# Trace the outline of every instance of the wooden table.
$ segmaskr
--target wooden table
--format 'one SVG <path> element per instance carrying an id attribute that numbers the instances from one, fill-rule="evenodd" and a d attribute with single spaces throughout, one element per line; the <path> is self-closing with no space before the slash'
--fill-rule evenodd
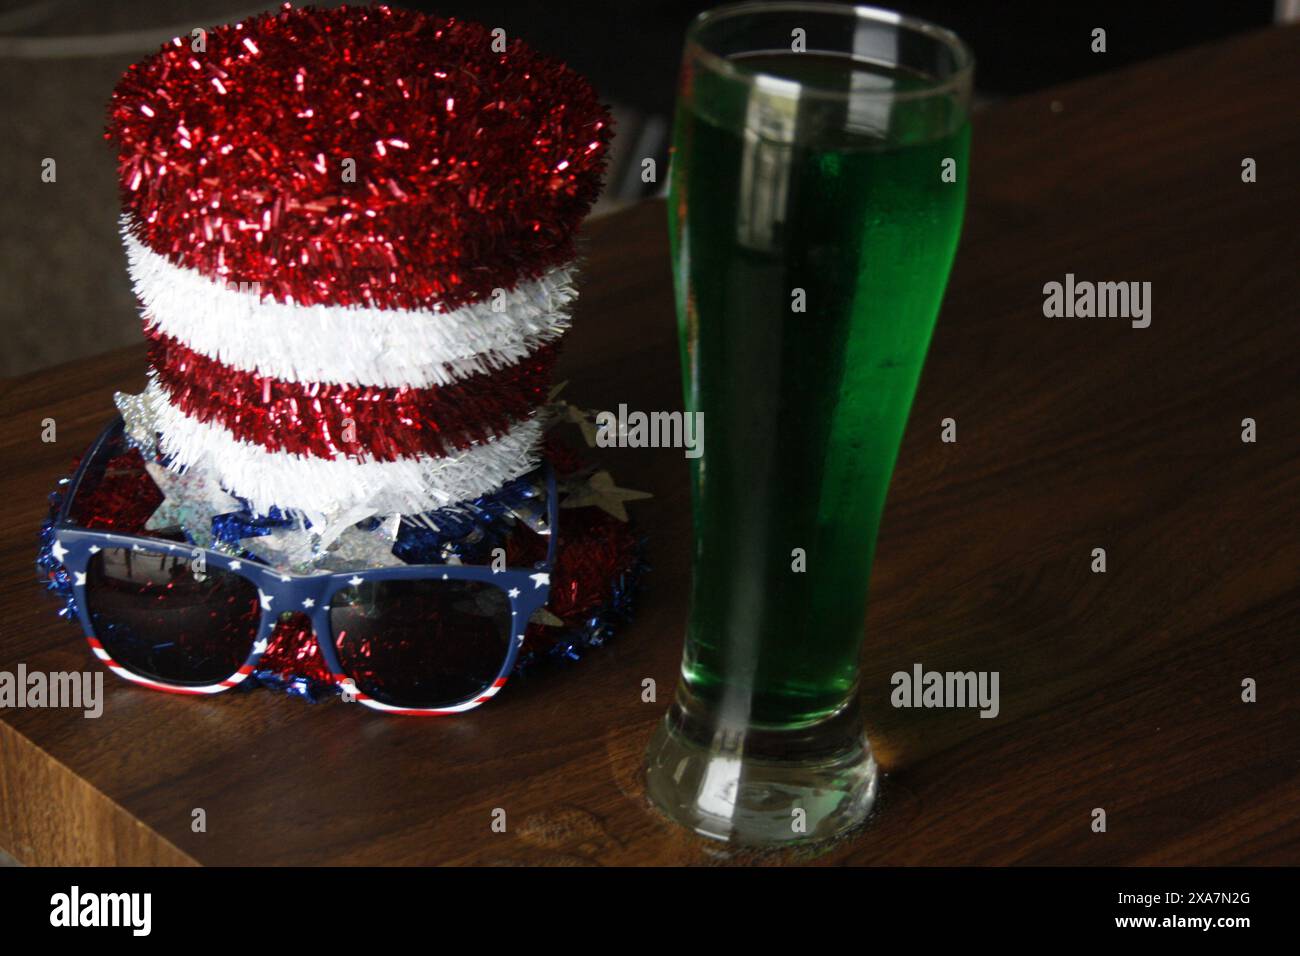
<path id="1" fill-rule="evenodd" d="M 1297 261 L 1300 28 L 1259 33 L 1001 105 L 977 117 L 968 224 L 890 496 L 871 591 L 864 683 L 873 739 L 886 774 L 874 823 L 816 859 L 852 863 L 951 864 L 1300 863 L 1300 584 L 1300 444 L 1297 440 Z M 93 721 L 67 710 L 0 711 L 0 844 L 26 863 L 525 863 L 658 864 L 736 859 L 667 825 L 645 806 L 638 774 L 644 746 L 672 691 L 681 647 L 689 566 L 686 464 L 680 452 L 630 449 L 600 454 L 622 484 L 654 492 L 633 511 L 651 537 L 653 566 L 634 625 L 581 664 L 514 683 L 490 705 L 462 718 L 426 721 L 385 718 L 336 701 L 314 706 L 267 691 L 199 700 L 149 693 L 108 676 L 105 716 Z M 142 384 L 142 347 L 4 383 L 0 431 L 5 503 L 0 669 L 74 670 L 92 666 L 77 629 L 61 621 L 33 581 L 34 538 L 51 484 L 112 411 L 111 392 Z M 585 287 L 562 370 L 574 399 L 597 408 L 680 408 L 663 209 L 653 203 L 591 226 Z M 918 662 L 934 670 L 999 670 L 1002 714 L 891 708 L 889 676 Z M 1065 278 L 1151 281 L 1153 323 L 1043 317 L 1043 284 Z M 40 442 L 43 418 L 58 421 L 58 444 Z M 956 419 L 958 442 L 940 442 L 940 420 Z M 658 703 L 641 702 L 643 678 L 658 681 Z M 1242 158 L 1257 160 L 1258 182 L 1242 183 Z M 1258 703 L 1242 702 L 1242 679 L 1258 681 Z M 1242 419 L 1257 421 L 1258 441 L 1242 443 Z M 1107 572 L 1090 571 L 1095 547 L 1106 548 Z M 193 809 L 206 810 L 207 833 L 191 832 Z M 1092 832 L 1093 808 L 1107 810 L 1107 832 Z M 507 832 L 492 831 L 494 808 L 506 809 Z"/>

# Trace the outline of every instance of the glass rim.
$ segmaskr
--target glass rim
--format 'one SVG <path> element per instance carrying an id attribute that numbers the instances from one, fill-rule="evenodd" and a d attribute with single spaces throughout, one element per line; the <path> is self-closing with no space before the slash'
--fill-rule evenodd
<path id="1" fill-rule="evenodd" d="M 880 7 L 800 0 L 777 2 L 745 0 L 708 9 L 696 15 L 687 28 L 686 45 L 688 58 L 697 58 L 721 75 L 749 86 L 758 86 L 765 79 L 775 82 L 781 88 L 797 90 L 797 97 L 847 101 L 851 99 L 879 97 L 897 101 L 929 98 L 956 92 L 969 83 L 975 64 L 975 57 L 969 46 L 953 31 L 927 20 Z M 865 20 L 919 34 L 949 49 L 955 57 L 956 67 L 950 75 L 922 89 L 905 91 L 829 89 L 757 71 L 743 70 L 727 57 L 714 52 L 703 43 L 700 34 L 715 23 L 737 17 L 771 13 L 809 13 L 847 16 L 856 20 Z"/>

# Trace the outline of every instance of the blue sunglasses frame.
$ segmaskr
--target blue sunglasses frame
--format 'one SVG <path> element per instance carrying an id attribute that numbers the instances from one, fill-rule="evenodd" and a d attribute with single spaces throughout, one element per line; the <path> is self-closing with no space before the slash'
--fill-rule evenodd
<path id="1" fill-rule="evenodd" d="M 81 528 L 69 517 L 83 482 L 105 459 L 125 427 L 120 415 L 103 430 L 79 465 L 53 523 L 51 554 L 72 576 L 77 616 L 94 655 L 117 676 L 152 689 L 188 695 L 206 695 L 224 692 L 239 685 L 254 672 L 282 612 L 302 612 L 310 618 L 318 646 L 334 680 L 346 697 L 385 713 L 432 716 L 466 712 L 492 698 L 504 686 L 515 665 L 529 618 L 547 603 L 557 550 L 559 509 L 555 475 L 549 464 L 544 464 L 547 492 L 547 523 L 548 557 L 531 568 L 496 569 L 482 566 L 430 564 L 301 575 L 283 572 L 256 560 L 232 557 L 219 551 L 145 535 L 133 535 Z M 433 579 L 483 582 L 497 586 L 509 599 L 511 610 L 511 634 L 505 659 L 493 684 L 468 700 L 435 708 L 403 707 L 380 702 L 361 692 L 340 662 L 330 620 L 330 600 L 341 590 L 369 581 Z M 86 569 L 92 556 L 107 547 L 164 555 L 203 555 L 205 565 L 241 577 L 257 586 L 260 603 L 260 621 L 250 654 L 238 671 L 218 683 L 200 685 L 170 683 L 131 671 L 113 659 L 95 635 L 85 595 Z"/>

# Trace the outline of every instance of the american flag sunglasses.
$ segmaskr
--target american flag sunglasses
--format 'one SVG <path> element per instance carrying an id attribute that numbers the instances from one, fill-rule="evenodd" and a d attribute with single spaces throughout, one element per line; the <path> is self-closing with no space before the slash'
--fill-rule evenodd
<path id="1" fill-rule="evenodd" d="M 119 677 L 155 690 L 194 695 L 217 694 L 238 686 L 254 673 L 282 614 L 297 611 L 310 618 L 319 650 L 343 696 L 385 713 L 428 716 L 464 713 L 497 695 L 514 667 L 529 619 L 547 602 L 558 537 L 558 497 L 554 472 L 543 464 L 548 507 L 541 533 L 547 536 L 547 558 L 528 568 L 430 564 L 305 574 L 286 573 L 256 560 L 165 538 L 88 529 L 74 521 L 79 493 L 125 445 L 120 417 L 106 428 L 80 463 L 52 523 L 50 552 L 70 576 L 76 613 L 94 655 Z"/>

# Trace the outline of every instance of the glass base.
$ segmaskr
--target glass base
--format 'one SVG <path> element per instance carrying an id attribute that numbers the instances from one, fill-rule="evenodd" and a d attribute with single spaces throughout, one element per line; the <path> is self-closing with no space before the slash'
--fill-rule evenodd
<path id="1" fill-rule="evenodd" d="M 877 789 L 877 767 L 864 731 L 856 692 L 843 709 L 824 721 L 798 728 L 775 729 L 723 723 L 680 686 L 676 700 L 654 735 L 647 752 L 646 785 L 649 798 L 668 817 L 700 835 L 738 845 L 768 847 L 833 838 L 862 823 L 872 809 Z"/>

